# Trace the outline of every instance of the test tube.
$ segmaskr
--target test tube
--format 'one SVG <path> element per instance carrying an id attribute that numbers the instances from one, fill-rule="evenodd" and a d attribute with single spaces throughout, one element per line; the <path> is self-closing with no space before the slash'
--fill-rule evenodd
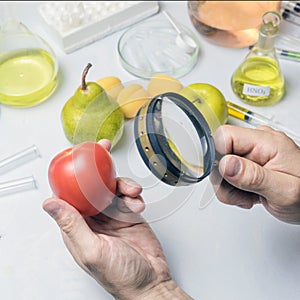
<path id="1" fill-rule="evenodd" d="M 282 1 L 282 7 L 294 11 L 294 12 L 299 14 L 300 12 L 300 2 L 290 1 Z"/>
<path id="2" fill-rule="evenodd" d="M 300 62 L 300 52 L 293 51 L 281 49 L 280 48 L 276 48 L 276 55 L 277 53 L 278 57 L 283 58 L 289 60 Z"/>
<path id="3" fill-rule="evenodd" d="M 0 196 L 2 196 L 27 190 L 34 189 L 38 188 L 37 187 L 36 181 L 34 177 L 32 176 L 28 176 L 30 177 L 25 177 L 8 181 L 4 182 L 0 182 Z"/>
<path id="4" fill-rule="evenodd" d="M 269 118 L 252 111 L 228 101 L 227 102 L 228 112 L 229 116 L 231 116 L 238 119 L 246 122 L 251 125 L 255 127 L 265 125 L 272 127 L 273 129 L 282 131 L 288 135 L 291 138 L 299 145 L 300 145 L 300 138 L 297 134 L 280 123 L 278 122 L 274 122 L 272 118 Z"/>
<path id="5" fill-rule="evenodd" d="M 281 15 L 282 15 L 282 18 L 287 21 L 299 26 L 300 24 L 300 14 L 298 13 L 294 13 L 290 10 L 288 9 L 284 9 Z"/>
<path id="6" fill-rule="evenodd" d="M 2 174 L 28 161 L 40 156 L 40 153 L 36 145 L 33 145 L 16 153 L 2 160 L 0 160 L 0 174 Z"/>
<path id="7" fill-rule="evenodd" d="M 279 58 L 281 58 L 298 62 L 300 62 L 300 52 L 290 50 L 282 49 L 277 47 L 275 48 L 276 54 Z M 249 48 L 250 51 L 254 46 L 255 45 L 250 45 Z"/>

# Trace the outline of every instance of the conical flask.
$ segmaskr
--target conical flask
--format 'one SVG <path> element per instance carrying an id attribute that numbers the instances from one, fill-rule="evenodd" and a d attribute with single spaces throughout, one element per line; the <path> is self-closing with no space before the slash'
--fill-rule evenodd
<path id="1" fill-rule="evenodd" d="M 250 51 L 246 57 L 233 74 L 231 78 L 231 85 L 234 92 L 242 101 L 250 105 L 259 106 L 266 106 L 275 104 L 281 100 L 285 92 L 285 81 L 280 68 L 274 45 L 275 39 L 279 32 L 279 27 L 281 20 L 280 14 L 271 11 L 264 14 L 262 19 L 263 21 L 259 31 L 259 38 L 257 43 Z"/>
<path id="2" fill-rule="evenodd" d="M 5 20 L 0 28 L 0 103 L 11 106 L 18 107 L 23 107 L 32 106 L 42 102 L 48 98 L 54 91 L 57 85 L 57 80 L 58 66 L 56 57 L 52 49 L 47 42 L 37 35 L 32 32 L 21 22 L 15 18 L 10 18 Z"/>

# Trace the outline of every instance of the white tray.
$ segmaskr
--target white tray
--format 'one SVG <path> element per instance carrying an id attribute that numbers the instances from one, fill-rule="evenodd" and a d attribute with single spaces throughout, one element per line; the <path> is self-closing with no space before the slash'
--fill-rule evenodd
<path id="1" fill-rule="evenodd" d="M 84 46 L 115 32 L 131 25 L 145 18 L 155 14 L 159 11 L 159 6 L 158 1 L 78 1 L 74 2 L 62 1 L 44 2 L 39 7 L 39 11 L 48 28 L 61 47 L 66 53 L 70 53 Z"/>

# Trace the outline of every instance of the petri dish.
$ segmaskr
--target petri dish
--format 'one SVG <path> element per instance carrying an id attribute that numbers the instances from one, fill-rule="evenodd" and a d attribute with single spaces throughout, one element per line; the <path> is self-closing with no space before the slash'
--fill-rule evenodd
<path id="1" fill-rule="evenodd" d="M 167 19 L 158 18 L 140 22 L 132 26 L 123 33 L 119 39 L 117 48 L 121 64 L 128 72 L 138 77 L 148 79 L 157 74 L 161 74 L 171 76 L 177 78 L 187 74 L 194 66 L 197 61 L 199 54 L 199 42 L 195 34 L 189 29 L 176 21 L 181 31 L 188 35 L 195 43 L 196 46 L 193 52 L 187 52 L 178 42 L 178 33 L 172 25 Z"/>

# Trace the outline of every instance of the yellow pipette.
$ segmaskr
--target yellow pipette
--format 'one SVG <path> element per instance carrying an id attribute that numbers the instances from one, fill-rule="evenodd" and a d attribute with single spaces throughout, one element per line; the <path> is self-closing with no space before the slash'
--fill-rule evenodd
<path id="1" fill-rule="evenodd" d="M 272 127 L 273 129 L 282 131 L 288 135 L 291 138 L 299 145 L 300 145 L 300 138 L 297 134 L 280 123 L 278 122 L 274 122 L 272 118 L 268 118 L 262 115 L 255 112 L 251 111 L 246 108 L 240 106 L 229 101 L 227 101 L 228 112 L 229 116 L 233 117 L 240 120 L 244 121 L 251 125 L 255 127 L 265 125 Z"/>

